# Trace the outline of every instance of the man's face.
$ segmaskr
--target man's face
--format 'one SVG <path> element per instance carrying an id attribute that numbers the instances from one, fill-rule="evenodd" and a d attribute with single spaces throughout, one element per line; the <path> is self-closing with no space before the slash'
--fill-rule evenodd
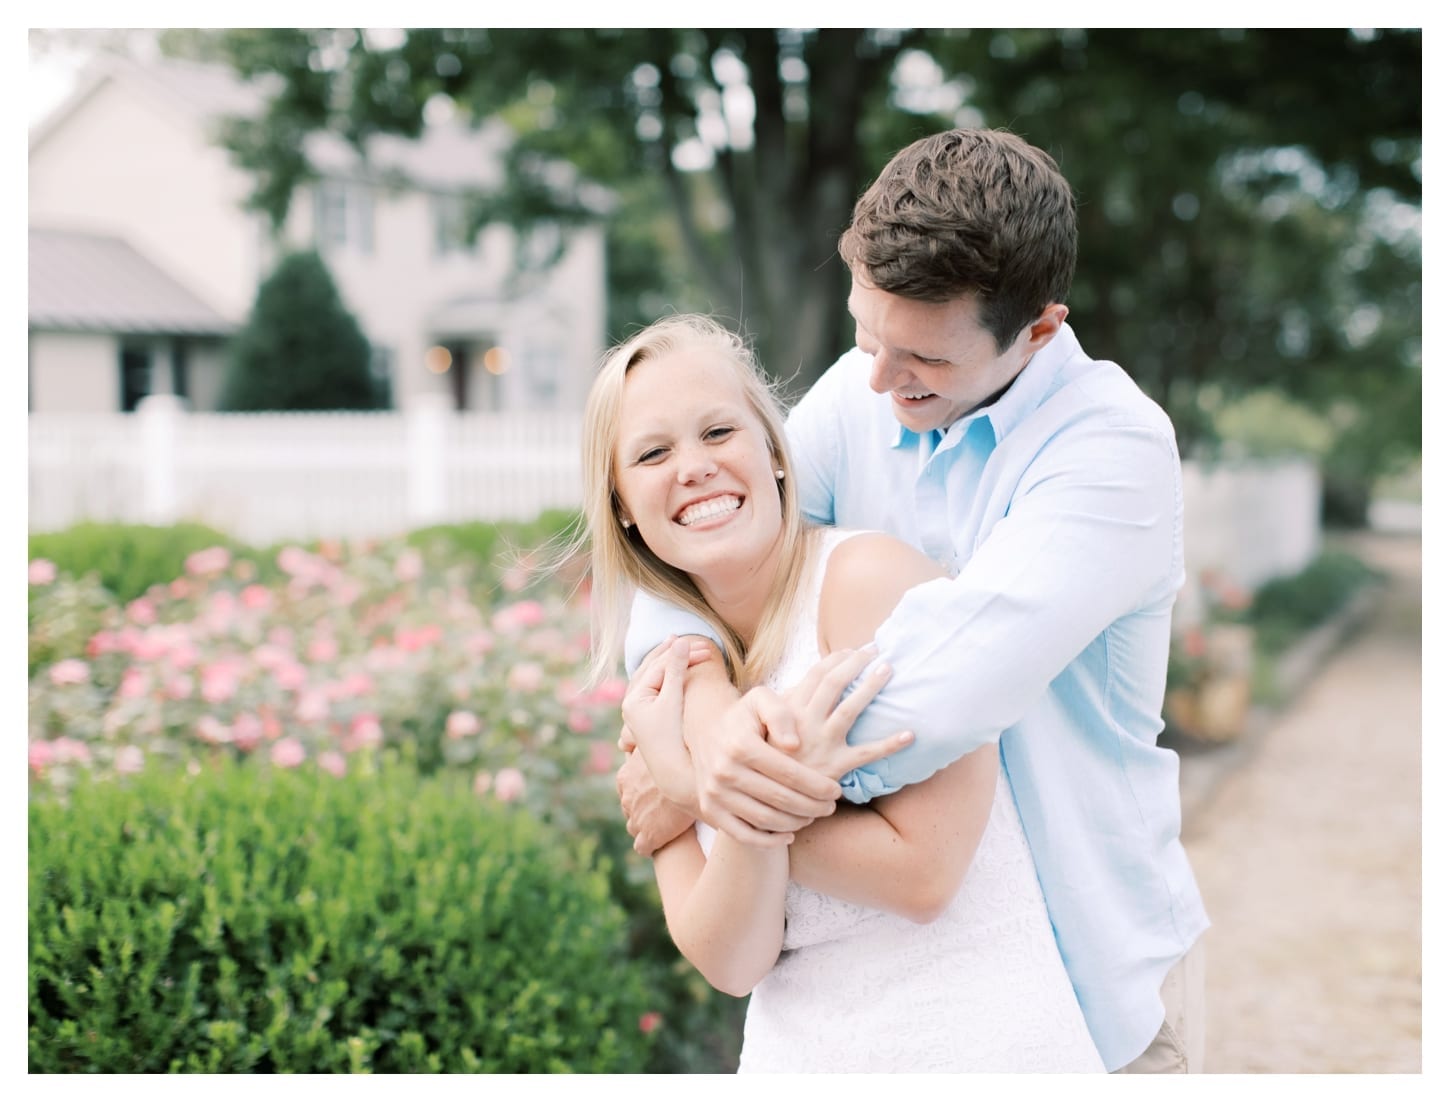
<path id="1" fill-rule="evenodd" d="M 1056 332 L 1062 321 L 1058 316 L 1047 334 L 1039 332 L 1042 320 L 1024 328 L 1007 350 L 999 353 L 993 336 L 978 322 L 978 300 L 970 294 L 941 303 L 924 302 L 877 289 L 854 277 L 847 306 L 855 321 L 857 346 L 873 358 L 869 381 L 873 391 L 891 396 L 893 412 L 903 426 L 918 433 L 944 428 L 994 397 L 1015 379 L 1032 355 Z M 1058 305 L 1044 313 L 1060 310 L 1065 317 L 1066 309 Z"/>

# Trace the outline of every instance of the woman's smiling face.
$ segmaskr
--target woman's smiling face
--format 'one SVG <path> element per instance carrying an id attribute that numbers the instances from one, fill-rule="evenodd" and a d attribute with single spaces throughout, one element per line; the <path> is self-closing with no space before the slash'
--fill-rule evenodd
<path id="1" fill-rule="evenodd" d="M 765 429 L 747 398 L 736 368 L 718 349 L 689 343 L 631 367 L 626 377 L 614 454 L 615 489 L 623 516 L 637 526 L 641 538 L 659 559 L 693 576 L 709 601 L 712 589 L 732 588 L 761 571 L 768 580 L 783 526 L 775 464 Z"/>

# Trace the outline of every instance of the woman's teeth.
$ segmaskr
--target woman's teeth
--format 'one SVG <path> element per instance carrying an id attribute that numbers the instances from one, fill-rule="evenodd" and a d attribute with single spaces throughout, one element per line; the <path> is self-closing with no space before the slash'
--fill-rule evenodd
<path id="1" fill-rule="evenodd" d="M 692 505 L 683 511 L 677 521 L 684 526 L 689 526 L 702 521 L 725 515 L 738 509 L 742 503 L 742 499 L 734 496 L 722 496 Z"/>

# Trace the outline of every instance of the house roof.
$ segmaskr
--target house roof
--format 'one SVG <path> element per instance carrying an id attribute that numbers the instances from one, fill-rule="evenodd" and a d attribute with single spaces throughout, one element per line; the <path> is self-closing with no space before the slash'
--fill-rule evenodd
<path id="1" fill-rule="evenodd" d="M 224 335 L 233 332 L 237 327 L 174 278 L 118 237 L 32 227 L 29 232 L 28 320 L 31 328 L 128 334 Z"/>

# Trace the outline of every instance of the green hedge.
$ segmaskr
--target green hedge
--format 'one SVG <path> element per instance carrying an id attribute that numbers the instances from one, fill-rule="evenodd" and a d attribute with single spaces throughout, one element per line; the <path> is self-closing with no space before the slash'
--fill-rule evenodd
<path id="1" fill-rule="evenodd" d="M 215 546 L 224 546 L 236 553 L 245 546 L 218 530 L 199 524 L 185 523 L 162 527 L 113 523 L 84 522 L 56 532 L 33 534 L 29 537 L 29 559 L 49 559 L 63 573 L 78 578 L 94 573 L 102 585 L 124 603 L 142 595 L 151 585 L 168 583 L 184 573 L 185 560 L 191 553 Z"/>
<path id="2" fill-rule="evenodd" d="M 1280 652 L 1299 636 L 1328 619 L 1337 612 L 1365 585 L 1383 578 L 1382 574 L 1351 554 L 1341 550 L 1324 551 L 1300 573 L 1271 580 L 1257 590 L 1247 617 L 1257 630 L 1260 649 L 1271 654 Z"/>
<path id="3" fill-rule="evenodd" d="M 314 770 L 285 771 L 219 763 L 196 774 L 151 770 L 119 782 L 82 782 L 65 802 L 53 797 L 32 800 L 29 835 L 29 1070 L 33 1072 L 619 1072 L 644 1070 L 653 1038 L 639 1026 L 652 1001 L 641 972 L 627 962 L 625 915 L 609 896 L 608 868 L 583 841 L 565 843 L 525 816 L 478 801 L 456 778 L 423 778 L 399 763 L 340 780 Z"/>

